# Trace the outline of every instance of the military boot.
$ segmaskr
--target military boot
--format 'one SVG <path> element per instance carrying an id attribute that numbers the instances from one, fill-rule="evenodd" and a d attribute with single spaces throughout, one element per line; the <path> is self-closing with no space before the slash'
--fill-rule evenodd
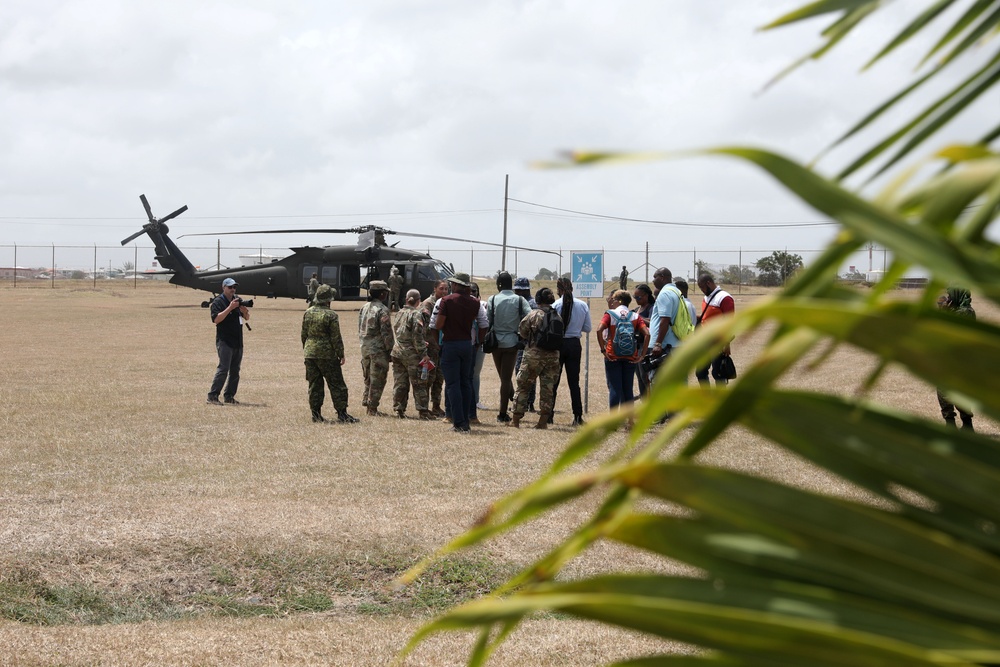
<path id="1" fill-rule="evenodd" d="M 342 423 L 358 423 L 359 419 L 355 418 L 347 413 L 346 409 L 338 410 L 338 421 Z"/>
<path id="2" fill-rule="evenodd" d="M 964 430 L 974 431 L 972 417 L 962 416 L 961 420 L 962 424 L 961 428 Z"/>
<path id="3" fill-rule="evenodd" d="M 406 415 L 404 410 L 398 410 L 397 409 L 396 414 L 399 419 L 406 419 Z"/>
<path id="4" fill-rule="evenodd" d="M 434 419 L 433 414 L 428 410 L 419 410 L 419 420 L 430 420 Z"/>
<path id="5" fill-rule="evenodd" d="M 949 418 L 945 418 L 945 420 L 946 426 L 955 427 L 956 427 L 956 421 L 955 417 L 951 417 Z"/>
<path id="6" fill-rule="evenodd" d="M 550 421 L 550 413 L 546 412 L 539 412 L 539 418 L 537 423 L 534 428 L 543 430 L 547 428 Z"/>
<path id="7" fill-rule="evenodd" d="M 508 425 L 515 428 L 519 428 L 520 422 L 524 415 L 524 413 L 518 412 L 514 412 L 511 421 L 507 422 Z"/>
<path id="8" fill-rule="evenodd" d="M 312 410 L 312 422 L 317 423 L 326 422 L 325 418 L 321 414 L 321 410 Z"/>

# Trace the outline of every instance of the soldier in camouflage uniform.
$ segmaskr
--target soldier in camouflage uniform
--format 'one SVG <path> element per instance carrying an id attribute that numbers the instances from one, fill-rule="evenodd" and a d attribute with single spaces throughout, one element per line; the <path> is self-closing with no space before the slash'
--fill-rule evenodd
<path id="1" fill-rule="evenodd" d="M 377 410 L 387 379 L 390 363 L 390 353 L 394 343 L 390 312 L 385 303 L 388 297 L 388 286 L 385 281 L 375 280 L 370 283 L 368 288 L 370 299 L 362 308 L 359 314 L 359 333 L 364 381 L 364 392 L 363 405 L 367 406 L 367 414 L 371 416 L 380 415 Z"/>
<path id="2" fill-rule="evenodd" d="M 527 342 L 516 381 L 517 390 L 514 398 L 515 408 L 510 426 L 518 427 L 528 407 L 528 396 L 538 378 L 539 418 L 536 429 L 547 429 L 549 416 L 553 413 L 555 384 L 559 376 L 559 350 L 545 350 L 538 347 L 536 341 L 536 335 L 546 314 L 555 300 L 555 296 L 550 288 L 542 288 L 536 292 L 535 301 L 538 306 L 522 319 L 518 331 L 520 338 Z"/>
<path id="3" fill-rule="evenodd" d="M 445 413 L 441 408 L 441 402 L 443 390 L 444 380 L 440 365 L 440 355 L 439 330 L 431 329 L 429 325 L 435 303 L 450 292 L 447 280 L 439 280 L 435 285 L 434 292 L 422 302 L 419 309 L 423 317 L 428 345 L 428 357 L 436 365 L 425 382 L 432 405 L 432 415 L 436 417 L 444 417 Z"/>
<path id="4" fill-rule="evenodd" d="M 301 332 L 301 339 L 305 357 L 306 377 L 309 387 L 309 400 L 313 422 L 325 422 L 320 410 L 325 399 L 323 382 L 324 378 L 330 391 L 332 402 L 338 414 L 338 422 L 353 423 L 359 421 L 347 413 L 348 390 L 340 367 L 346 362 L 343 340 L 340 332 L 338 315 L 328 307 L 333 295 L 333 289 L 327 285 L 321 285 L 316 291 L 313 304 L 304 314 Z"/>
<path id="5" fill-rule="evenodd" d="M 394 327 L 395 342 L 391 355 L 391 359 L 394 378 L 393 399 L 393 409 L 400 418 L 404 418 L 411 385 L 417 410 L 421 419 L 432 419 L 431 413 L 428 408 L 428 396 L 427 383 L 420 380 L 421 364 L 429 361 L 424 323 L 421 313 L 415 308 L 420 302 L 420 294 L 418 290 L 412 289 L 407 292 L 404 307 L 395 318 Z"/>
<path id="6" fill-rule="evenodd" d="M 390 293 L 390 309 L 397 312 L 400 308 L 400 303 L 399 298 L 401 290 L 404 284 L 404 278 L 399 273 L 397 267 L 393 266 L 391 270 L 388 282 Z"/>
<path id="7" fill-rule="evenodd" d="M 968 289 L 956 286 L 947 287 L 946 293 L 939 297 L 937 304 L 940 309 L 951 311 L 958 315 L 975 320 L 976 314 L 972 305 L 972 297 Z M 956 406 L 942 390 L 938 389 L 937 396 L 942 415 L 947 425 L 956 426 L 956 409 L 961 419 L 963 429 L 974 430 L 973 423 L 974 414 L 960 406 Z"/>
<path id="8" fill-rule="evenodd" d="M 318 275 L 315 271 L 312 275 L 310 282 L 307 288 L 307 300 L 306 309 L 313 305 L 316 293 L 318 290 L 320 284 L 318 280 Z"/>

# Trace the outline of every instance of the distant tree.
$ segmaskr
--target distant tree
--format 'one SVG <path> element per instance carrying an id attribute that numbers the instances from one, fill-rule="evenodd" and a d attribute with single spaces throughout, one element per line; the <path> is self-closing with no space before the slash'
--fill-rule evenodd
<path id="1" fill-rule="evenodd" d="M 86 278 L 85 272 L 81 270 L 73 270 L 71 276 L 72 279 L 78 280 Z"/>
<path id="2" fill-rule="evenodd" d="M 554 280 L 558 277 L 556 272 L 543 267 L 544 268 L 540 268 L 538 272 L 534 278 L 536 280 Z"/>
<path id="3" fill-rule="evenodd" d="M 696 274 L 695 279 L 703 274 L 707 274 L 715 277 L 715 271 L 712 270 L 710 264 L 702 260 L 695 260 L 695 266 Z"/>
<path id="4" fill-rule="evenodd" d="M 756 272 L 750 266 L 731 265 L 719 272 L 719 282 L 726 284 L 754 284 L 757 278 Z"/>
<path id="5" fill-rule="evenodd" d="M 564 272 L 561 277 L 565 279 L 571 279 L 571 272 L 566 271 L 568 272 Z"/>
<path id="6" fill-rule="evenodd" d="M 121 269 L 123 273 L 127 274 L 135 270 L 135 264 L 130 261 L 124 261 L 122 264 Z"/>
<path id="7" fill-rule="evenodd" d="M 842 280 L 852 282 L 866 282 L 866 275 L 860 272 L 855 268 L 852 269 L 854 270 L 846 272 L 841 276 Z"/>
<path id="8" fill-rule="evenodd" d="M 755 265 L 759 272 L 757 279 L 757 284 L 763 286 L 779 286 L 784 284 L 788 278 L 803 266 L 802 258 L 799 254 L 794 254 L 783 251 L 774 251 L 771 255 L 758 260 Z"/>

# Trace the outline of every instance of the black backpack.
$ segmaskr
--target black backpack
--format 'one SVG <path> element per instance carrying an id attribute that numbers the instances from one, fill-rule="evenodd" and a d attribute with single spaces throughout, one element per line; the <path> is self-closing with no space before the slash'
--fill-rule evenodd
<path id="1" fill-rule="evenodd" d="M 535 343 L 538 348 L 551 351 L 561 349 L 564 332 L 564 326 L 561 317 L 555 308 L 550 307 L 545 313 L 535 336 Z"/>

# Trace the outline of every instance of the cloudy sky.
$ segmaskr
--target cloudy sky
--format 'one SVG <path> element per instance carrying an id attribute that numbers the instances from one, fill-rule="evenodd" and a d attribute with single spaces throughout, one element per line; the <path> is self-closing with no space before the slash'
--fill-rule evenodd
<path id="1" fill-rule="evenodd" d="M 732 160 L 699 158 L 600 169 L 537 170 L 529 164 L 570 148 L 661 150 L 737 144 L 769 147 L 807 161 L 909 76 L 916 52 L 909 49 L 861 76 L 857 69 L 903 23 L 907 7 L 892 7 L 823 60 L 807 65 L 762 94 L 765 82 L 816 44 L 826 20 L 764 33 L 755 30 L 803 0 L 623 0 L 616 2 L 539 0 L 315 2 L 284 0 L 134 2 L 123 0 L 4 0 L 0 14 L 0 246 L 45 244 L 115 245 L 145 221 L 137 195 L 145 192 L 158 216 L 186 204 L 190 210 L 171 224 L 172 234 L 284 227 L 346 227 L 374 222 L 398 230 L 500 242 L 505 174 L 510 176 L 510 242 L 553 249 L 650 249 L 819 248 L 833 234 L 831 226 L 767 229 L 747 225 L 823 220 L 752 168 Z M 223 244 L 272 247 L 353 242 L 353 236 L 228 237 Z M 520 202 L 606 215 L 666 221 L 742 224 L 743 228 L 719 229 L 598 221 Z M 433 241 L 429 246 L 460 265 L 470 246 Z M 865 146 L 863 140 L 821 164 L 828 172 Z M 521 274 L 552 260 L 521 255 Z M 214 246 L 215 238 L 182 239 L 180 246 Z M 0 264 L 9 264 L 8 249 L 0 247 Z M 500 264 L 486 253 L 477 262 Z M 427 249 L 427 241 L 400 244 Z"/>

